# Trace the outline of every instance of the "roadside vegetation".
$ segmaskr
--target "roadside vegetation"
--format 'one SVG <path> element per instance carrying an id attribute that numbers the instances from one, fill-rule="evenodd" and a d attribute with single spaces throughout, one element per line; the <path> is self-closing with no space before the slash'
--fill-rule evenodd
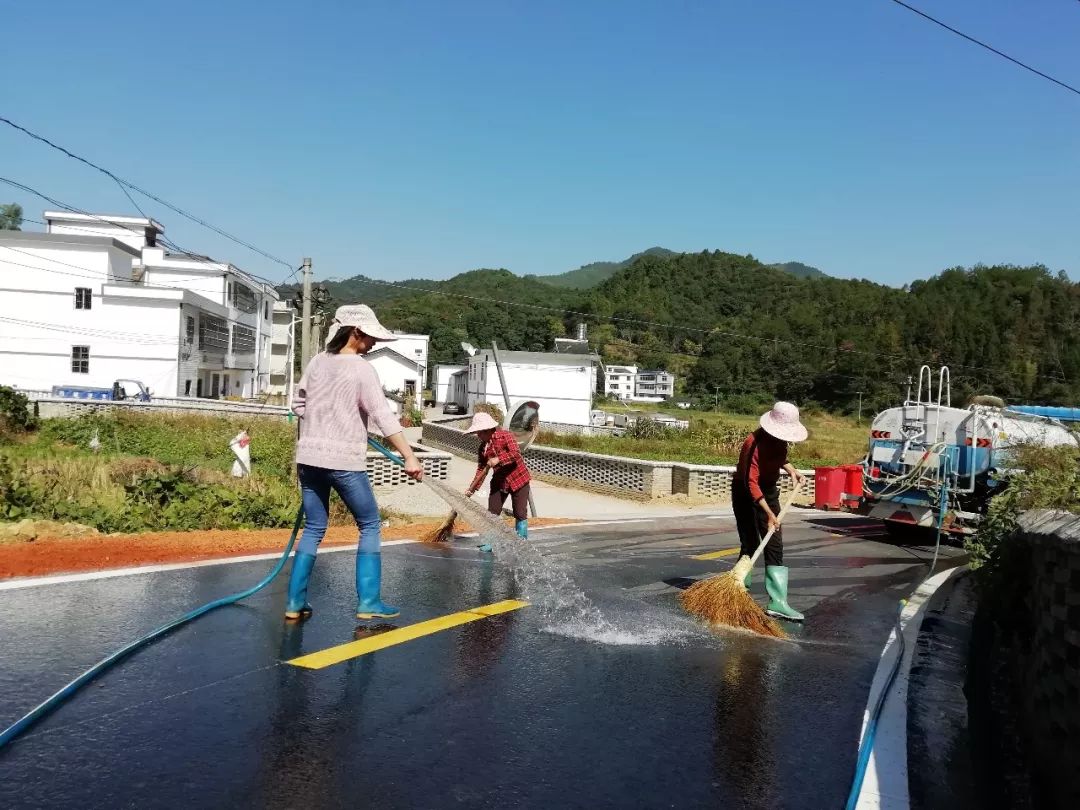
<path id="1" fill-rule="evenodd" d="M 284 423 L 203 416 L 170 416 L 128 413 L 89 415 L 73 419 L 47 420 L 40 425 L 5 413 L 0 452 L 0 521 L 47 520 L 87 525 L 106 533 L 170 530 L 276 528 L 291 526 L 300 500 L 292 468 L 294 426 Z M 238 480 L 228 473 L 233 461 L 227 442 L 243 428 L 252 436 L 252 476 Z M 337 498 L 332 501 L 332 523 L 347 523 L 351 520 Z"/>
<path id="2" fill-rule="evenodd" d="M 649 460 L 676 461 L 699 464 L 735 464 L 744 438 L 758 426 L 758 415 L 686 410 L 663 411 L 669 415 L 691 421 L 689 430 L 674 429 L 642 418 L 622 436 L 555 435 L 549 432 L 541 432 L 536 443 L 546 446 Z M 803 416 L 811 436 L 808 441 L 791 447 L 791 462 L 801 468 L 856 463 L 866 455 L 869 425 L 858 426 L 855 419 L 827 414 L 809 413 Z M 635 402 L 633 410 L 656 411 L 656 407 L 644 409 Z"/>
<path id="3" fill-rule="evenodd" d="M 1023 513 L 1032 510 L 1058 510 L 1080 514 L 1080 449 L 1073 447 L 1052 447 L 1027 446 L 1018 449 L 1015 455 L 1015 464 L 1019 471 L 1011 475 L 1004 490 L 993 498 L 977 534 L 967 540 L 966 546 L 981 589 L 1007 612 L 1015 599 L 1022 599 L 1024 594 L 1016 592 L 1016 584 L 1023 579 L 1016 574 L 1022 569 L 1025 550 L 1020 542 L 1013 537 Z"/>

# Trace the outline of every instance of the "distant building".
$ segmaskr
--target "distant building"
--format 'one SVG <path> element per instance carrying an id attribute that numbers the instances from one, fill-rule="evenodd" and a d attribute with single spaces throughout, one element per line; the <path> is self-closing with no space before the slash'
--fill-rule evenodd
<path id="1" fill-rule="evenodd" d="M 451 401 L 459 401 L 452 396 L 452 384 L 454 375 L 467 370 L 467 365 L 437 364 L 434 369 L 434 374 L 432 384 L 434 398 L 437 404 L 444 404 Z M 458 403 L 465 407 L 464 398 Z M 461 393 L 464 394 L 464 386 Z"/>
<path id="2" fill-rule="evenodd" d="M 272 309 L 271 351 L 269 369 L 269 394 L 277 396 L 287 396 L 289 384 L 295 383 L 295 370 L 289 371 L 294 364 L 295 324 L 300 321 L 296 318 L 296 311 L 289 301 L 276 301 Z"/>
<path id="3" fill-rule="evenodd" d="M 635 392 L 635 381 L 638 371 L 637 366 L 622 366 L 610 365 L 605 367 L 605 386 L 604 391 L 607 396 L 626 400 L 633 399 Z"/>
<path id="4" fill-rule="evenodd" d="M 506 351 L 498 351 L 512 408 L 529 400 L 538 402 L 540 421 L 589 426 L 593 394 L 596 386 L 596 365 L 598 358 L 593 355 Z M 466 380 L 466 407 L 471 411 L 478 402 L 493 403 L 505 410 L 503 393 L 492 349 L 481 349 L 468 359 L 468 372 Z"/>
<path id="5" fill-rule="evenodd" d="M 635 380 L 635 396 L 641 398 L 668 398 L 674 396 L 675 376 L 664 370 L 644 370 L 637 373 Z"/>
<path id="6" fill-rule="evenodd" d="M 399 392 L 405 396 L 410 396 L 418 400 L 426 385 L 430 336 L 404 333 L 394 333 L 397 339 L 391 342 L 379 343 L 366 355 L 366 359 L 374 366 L 385 390 L 389 392 Z"/>
<path id="7" fill-rule="evenodd" d="M 140 380 L 159 396 L 250 397 L 266 394 L 270 384 L 271 311 L 279 296 L 272 286 L 231 265 L 202 256 L 168 251 L 158 243 L 165 227 L 151 218 L 45 211 L 46 232 L 1 231 L 0 240 L 0 382 L 28 389 L 49 389 L 56 385 L 108 387 L 117 379 Z"/>
<path id="8" fill-rule="evenodd" d="M 555 338 L 554 343 L 555 353 L 589 355 L 591 352 L 587 337 L 587 325 L 583 323 L 578 325 L 575 338 Z"/>

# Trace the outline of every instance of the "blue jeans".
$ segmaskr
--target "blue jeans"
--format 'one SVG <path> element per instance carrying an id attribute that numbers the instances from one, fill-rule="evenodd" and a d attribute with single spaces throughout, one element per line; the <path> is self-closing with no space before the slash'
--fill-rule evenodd
<path id="1" fill-rule="evenodd" d="M 355 519 L 359 530 L 358 551 L 368 553 L 376 553 L 380 551 L 381 538 L 380 534 L 381 522 L 378 507 L 366 472 L 340 471 L 305 465 L 298 465 L 298 476 L 302 491 L 302 498 L 305 515 L 304 529 L 297 550 L 298 554 L 315 554 L 327 530 L 331 489 L 336 490 Z"/>

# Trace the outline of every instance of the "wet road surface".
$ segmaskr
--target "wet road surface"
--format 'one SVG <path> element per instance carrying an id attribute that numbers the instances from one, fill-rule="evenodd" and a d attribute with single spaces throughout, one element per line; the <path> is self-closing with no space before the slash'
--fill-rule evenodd
<path id="1" fill-rule="evenodd" d="M 693 518 L 564 528 L 536 533 L 531 542 L 566 565 L 574 581 L 620 629 L 597 640 L 588 628 L 553 619 L 537 604 L 433 633 L 321 669 L 303 669 L 283 662 L 382 631 L 522 596 L 509 570 L 462 539 L 445 549 L 409 543 L 384 549 L 384 599 L 404 608 L 400 617 L 372 627 L 354 620 L 353 555 L 321 554 L 312 581 L 313 619 L 299 626 L 282 623 L 285 576 L 240 606 L 223 609 L 147 648 L 100 679 L 0 755 L 0 806 L 46 808 L 262 807 L 499 808 L 628 807 L 841 808 L 849 786 L 866 695 L 898 603 L 925 573 L 932 548 L 891 545 L 878 527 L 858 518 L 800 512 L 785 526 L 786 562 L 791 568 L 790 602 L 808 616 L 789 643 L 703 630 L 685 618 L 677 604 L 679 588 L 734 564 L 734 554 L 701 561 L 692 557 L 738 545 L 731 518 Z M 0 726 L 5 726 L 106 653 L 195 606 L 252 584 L 271 563 L 252 562 L 0 591 Z M 958 563 L 958 550 L 943 548 L 941 567 Z M 752 590 L 764 600 L 761 569 Z"/>

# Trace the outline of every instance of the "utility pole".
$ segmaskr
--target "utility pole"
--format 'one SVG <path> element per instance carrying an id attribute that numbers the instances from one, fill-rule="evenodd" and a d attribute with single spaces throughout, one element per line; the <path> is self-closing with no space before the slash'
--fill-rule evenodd
<path id="1" fill-rule="evenodd" d="M 311 319 L 312 289 L 311 285 L 312 277 L 312 262 L 310 258 L 304 258 L 302 262 L 303 282 L 302 303 L 301 372 L 306 370 L 311 354 Z"/>
<path id="2" fill-rule="evenodd" d="M 511 412 L 511 403 L 496 342 L 493 339 L 492 346 L 492 353 L 495 363 L 505 406 L 505 416 L 504 427 L 509 427 L 510 421 L 513 415 Z M 532 493 L 530 488 L 528 502 L 533 517 L 538 517 Z"/>
<path id="3" fill-rule="evenodd" d="M 312 346 L 316 348 L 323 346 L 324 342 L 323 332 L 323 328 L 325 324 L 325 313 L 321 310 L 313 314 L 312 318 L 311 335 Z"/>
<path id="4" fill-rule="evenodd" d="M 861 426 L 862 399 L 863 392 L 858 390 L 858 409 L 857 424 Z"/>
<path id="5" fill-rule="evenodd" d="M 714 409 L 718 411 L 719 409 L 719 390 L 721 386 L 717 385 L 718 386 L 714 386 Z"/>

